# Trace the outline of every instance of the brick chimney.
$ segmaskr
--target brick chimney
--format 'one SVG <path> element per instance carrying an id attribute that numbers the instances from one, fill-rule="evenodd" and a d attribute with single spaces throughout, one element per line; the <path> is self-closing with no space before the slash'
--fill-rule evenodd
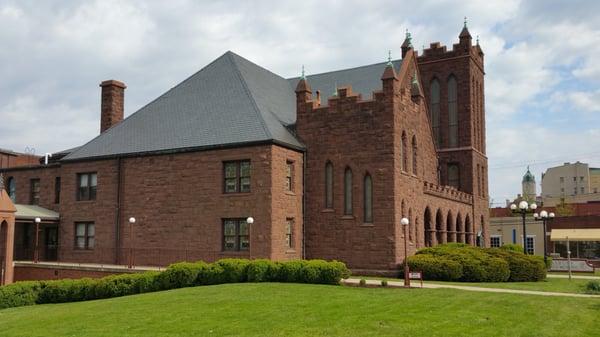
<path id="1" fill-rule="evenodd" d="M 124 91 L 126 87 L 124 83 L 114 80 L 103 81 L 100 85 L 101 89 L 101 112 L 100 131 L 102 133 L 123 120 L 124 116 Z"/>

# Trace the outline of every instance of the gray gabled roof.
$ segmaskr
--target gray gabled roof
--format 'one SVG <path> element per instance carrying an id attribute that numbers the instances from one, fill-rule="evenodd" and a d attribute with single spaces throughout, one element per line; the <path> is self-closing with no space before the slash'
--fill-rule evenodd
<path id="1" fill-rule="evenodd" d="M 316 98 L 316 92 L 318 89 L 321 93 L 321 104 L 326 106 L 327 102 L 326 98 L 332 96 L 338 86 L 339 87 L 351 85 L 353 93 L 361 93 L 363 99 L 368 99 L 372 98 L 372 92 L 377 91 L 382 89 L 381 77 L 387 65 L 387 61 L 381 63 L 373 64 L 354 68 L 329 72 L 306 76 L 307 81 L 311 87 L 313 98 Z M 289 79 L 291 87 L 295 88 L 300 78 L 297 77 Z M 400 60 L 392 61 L 396 72 L 399 71 L 402 61 Z"/>
<path id="2" fill-rule="evenodd" d="M 301 150 L 303 146 L 285 126 L 295 122 L 295 94 L 287 80 L 268 71 L 231 52 L 227 52 L 204 68 L 121 122 L 65 157 L 64 161 L 94 157 L 103 157 L 135 153 L 154 152 L 193 148 L 206 148 L 225 145 L 273 141 Z"/>
<path id="3" fill-rule="evenodd" d="M 292 133 L 288 127 L 296 122 L 296 99 L 294 90 L 299 78 L 285 79 L 229 51 L 190 77 L 113 127 L 64 157 L 65 161 L 143 153 L 150 153 L 231 146 L 272 141 L 281 145 L 301 150 L 305 147 Z M 386 63 L 377 64 L 308 76 L 314 95 L 320 89 L 323 97 L 331 96 L 336 86 L 351 85 L 354 92 L 362 93 L 365 99 L 371 96 L 371 91 L 381 90 L 381 79 Z M 394 61 L 395 69 L 399 69 L 401 61 Z"/>

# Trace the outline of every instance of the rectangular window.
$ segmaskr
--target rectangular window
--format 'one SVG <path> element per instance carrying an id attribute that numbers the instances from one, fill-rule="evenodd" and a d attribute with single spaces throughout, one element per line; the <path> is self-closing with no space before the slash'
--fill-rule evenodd
<path id="1" fill-rule="evenodd" d="M 560 177 L 560 183 L 564 183 L 564 177 Z"/>
<path id="2" fill-rule="evenodd" d="M 514 229 L 512 231 L 512 243 L 515 244 L 517 243 L 517 231 L 518 230 Z"/>
<path id="3" fill-rule="evenodd" d="M 577 181 L 577 177 L 573 177 L 573 181 L 576 182 Z"/>
<path id="4" fill-rule="evenodd" d="M 293 240 L 294 238 L 293 234 L 294 226 L 294 219 L 292 218 L 287 218 L 286 221 L 286 247 L 289 248 L 293 248 L 294 244 Z"/>
<path id="5" fill-rule="evenodd" d="M 40 179 L 31 179 L 30 182 L 30 204 L 33 205 L 39 205 L 40 201 Z"/>
<path id="6" fill-rule="evenodd" d="M 56 177 L 55 180 L 55 204 L 61 203 L 60 202 L 61 182 L 61 178 L 60 177 Z"/>
<path id="7" fill-rule="evenodd" d="M 77 176 L 77 185 L 78 189 L 77 194 L 77 200 L 79 201 L 92 200 L 96 200 L 97 182 L 97 173 L 79 173 Z"/>
<path id="8" fill-rule="evenodd" d="M 594 188 L 593 191 L 593 193 L 598 193 L 598 189 L 596 188 Z"/>
<path id="9" fill-rule="evenodd" d="M 293 191 L 294 189 L 293 181 L 294 173 L 294 163 L 291 161 L 287 161 L 286 164 L 286 190 L 289 191 Z"/>
<path id="10" fill-rule="evenodd" d="M 580 182 L 583 182 L 584 181 L 584 177 L 582 176 L 580 176 Z"/>
<path id="11" fill-rule="evenodd" d="M 490 237 L 490 246 L 493 248 L 497 248 L 501 247 L 502 243 L 501 242 L 501 236 L 497 235 L 494 235 Z"/>
<path id="12" fill-rule="evenodd" d="M 251 173 L 251 165 L 249 160 L 245 160 L 243 161 L 236 161 L 224 162 L 224 192 L 229 193 L 250 192 L 251 180 L 250 181 Z"/>
<path id="13" fill-rule="evenodd" d="M 584 187 L 581 187 L 580 189 L 580 193 L 582 194 L 586 194 L 584 192 Z"/>
<path id="14" fill-rule="evenodd" d="M 28 223 L 23 223 L 23 227 L 22 225 L 23 230 L 22 243 L 23 248 L 28 248 L 30 244 L 31 240 L 31 232 L 32 224 Z"/>
<path id="15" fill-rule="evenodd" d="M 85 223 L 81 222 L 75 224 L 75 249 L 90 250 L 94 248 L 95 244 L 95 227 L 94 223 Z"/>
<path id="16" fill-rule="evenodd" d="M 223 219 L 223 251 L 245 251 L 249 250 L 249 226 L 245 219 Z"/>
<path id="17" fill-rule="evenodd" d="M 526 250 L 528 254 L 533 255 L 535 252 L 535 241 L 533 236 L 527 236 L 526 243 Z"/>
<path id="18" fill-rule="evenodd" d="M 574 195 L 577 195 L 577 187 L 574 187 Z"/>

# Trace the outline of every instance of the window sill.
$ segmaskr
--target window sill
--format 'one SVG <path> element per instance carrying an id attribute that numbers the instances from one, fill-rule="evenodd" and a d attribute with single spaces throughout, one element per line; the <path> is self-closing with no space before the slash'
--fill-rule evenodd
<path id="1" fill-rule="evenodd" d="M 250 254 L 249 250 L 241 250 L 239 251 L 222 251 L 218 253 L 221 255 L 250 255 Z"/>
<path id="2" fill-rule="evenodd" d="M 93 253 L 94 251 L 94 249 L 86 249 L 74 248 L 73 251 L 77 253 Z"/>
<path id="3" fill-rule="evenodd" d="M 345 215 L 343 216 L 339 219 L 346 220 L 355 220 L 355 217 L 352 215 Z"/>
<path id="4" fill-rule="evenodd" d="M 223 191 L 222 196 L 247 196 L 251 194 L 251 192 L 230 192 L 228 193 L 224 192 Z"/>
<path id="5" fill-rule="evenodd" d="M 289 249 L 285 251 L 285 254 L 295 254 L 296 252 L 296 250 L 294 249 Z"/>
<path id="6" fill-rule="evenodd" d="M 286 191 L 284 192 L 286 195 L 295 196 L 296 196 L 296 193 L 292 191 Z"/>
<path id="7" fill-rule="evenodd" d="M 325 208 L 327 209 L 324 209 L 320 212 L 325 213 L 334 213 L 335 211 L 336 210 L 329 208 Z"/>
<path id="8" fill-rule="evenodd" d="M 374 227 L 374 224 L 372 223 L 363 223 L 359 226 L 362 227 Z"/>
<path id="9" fill-rule="evenodd" d="M 97 199 L 94 199 L 90 200 L 76 200 L 76 203 L 84 204 L 88 203 L 92 203 L 96 202 Z"/>

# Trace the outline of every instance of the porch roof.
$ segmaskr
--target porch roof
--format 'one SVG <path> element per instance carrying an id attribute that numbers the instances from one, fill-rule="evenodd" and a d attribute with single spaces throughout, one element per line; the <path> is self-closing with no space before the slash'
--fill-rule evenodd
<path id="1" fill-rule="evenodd" d="M 600 229 L 594 228 L 592 229 L 552 229 L 551 234 L 551 241 L 566 241 L 568 237 L 568 241 L 600 241 Z"/>
<path id="2" fill-rule="evenodd" d="M 59 221 L 59 213 L 53 211 L 42 207 L 33 205 L 15 204 L 17 210 L 15 214 L 16 220 L 33 220 L 38 217 L 43 221 Z"/>

